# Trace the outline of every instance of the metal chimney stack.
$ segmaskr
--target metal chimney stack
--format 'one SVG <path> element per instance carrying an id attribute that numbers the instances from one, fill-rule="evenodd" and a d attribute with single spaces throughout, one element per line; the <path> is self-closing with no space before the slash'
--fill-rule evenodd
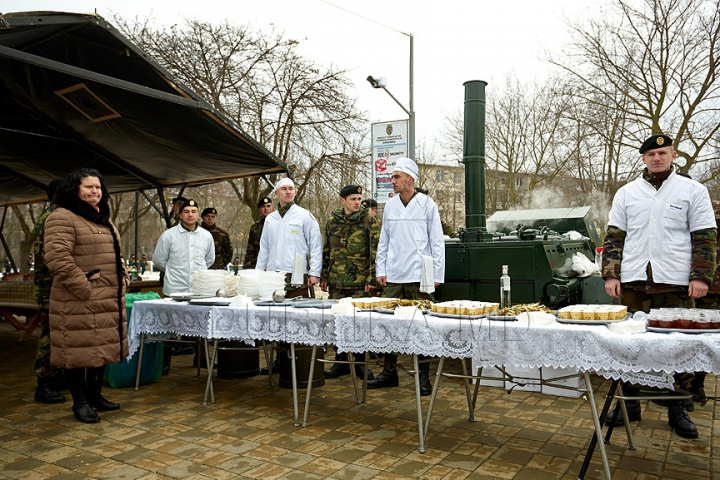
<path id="1" fill-rule="evenodd" d="M 485 160 L 485 115 L 486 111 L 485 90 L 487 82 L 479 80 L 464 82 L 465 91 L 464 112 L 463 162 L 465 166 L 465 195 L 467 240 L 474 241 L 481 238 L 486 226 L 486 207 Z"/>

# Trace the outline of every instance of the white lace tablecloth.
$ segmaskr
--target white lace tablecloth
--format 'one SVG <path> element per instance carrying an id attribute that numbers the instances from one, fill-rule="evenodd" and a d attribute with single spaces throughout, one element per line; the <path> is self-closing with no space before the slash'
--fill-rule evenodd
<path id="1" fill-rule="evenodd" d="M 448 319 L 425 315 L 411 320 L 370 312 L 360 312 L 354 315 L 338 315 L 336 325 L 336 343 L 341 351 L 360 352 L 364 351 L 412 353 L 458 358 L 471 357 L 481 366 L 509 365 L 527 368 L 551 367 L 593 371 L 607 378 L 619 378 L 623 381 L 667 388 L 672 385 L 672 373 L 700 371 L 720 374 L 720 334 L 697 335 L 677 333 L 670 334 L 650 333 L 623 335 L 612 332 L 602 325 L 580 325 L 553 323 L 544 326 L 522 325 L 517 322 L 498 322 L 485 319 L 473 320 Z"/>
<path id="2" fill-rule="evenodd" d="M 170 302 L 166 300 L 135 301 L 129 326 L 129 359 L 133 356 L 139 345 L 141 333 L 156 335 L 167 334 L 174 334 L 231 340 L 241 340 L 253 346 L 255 339 L 312 345 L 322 345 L 335 342 L 335 318 L 328 310 L 311 308 L 305 309 L 286 307 L 257 307 L 253 305 L 232 307 L 190 305 L 186 302 Z"/>
<path id="3" fill-rule="evenodd" d="M 186 302 L 178 302 L 161 299 L 157 300 L 138 301 L 133 304 L 132 312 L 128 327 L 129 359 L 133 356 L 139 345 L 141 332 L 153 335 L 176 334 L 207 338 L 211 337 L 211 330 L 212 326 L 210 320 L 213 307 L 209 306 L 190 305 Z"/>

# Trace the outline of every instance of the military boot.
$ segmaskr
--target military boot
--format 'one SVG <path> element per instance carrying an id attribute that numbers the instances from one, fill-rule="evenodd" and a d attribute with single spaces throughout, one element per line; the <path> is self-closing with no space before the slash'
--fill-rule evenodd
<path id="1" fill-rule="evenodd" d="M 172 354 L 172 346 L 166 343 L 163 347 L 163 358 L 162 375 L 164 376 L 169 374 L 171 368 Z"/>
<path id="2" fill-rule="evenodd" d="M 694 403 L 698 402 L 701 406 L 706 404 L 708 399 L 704 390 L 704 383 L 707 373 L 705 372 L 696 372 L 691 384 L 689 391 L 693 396 L 693 398 L 685 401 L 685 406 L 688 412 L 694 411 Z"/>
<path id="3" fill-rule="evenodd" d="M 698 437 L 697 427 L 690 418 L 682 400 L 672 400 L 668 407 L 668 422 L 678 435 L 684 438 L 693 439 Z"/>
<path id="4" fill-rule="evenodd" d="M 641 419 L 641 407 L 639 401 L 627 400 L 625 402 L 628 418 L 630 422 L 639 422 Z M 611 425 L 616 411 L 617 411 L 617 416 L 614 423 L 615 426 L 619 426 L 624 425 L 623 417 L 619 402 L 618 402 L 612 412 L 609 412 L 605 420 L 605 425 Z"/>
<path id="5" fill-rule="evenodd" d="M 432 385 L 429 378 L 430 363 L 420 363 L 419 366 L 419 373 L 420 395 L 425 396 L 431 395 L 432 391 Z"/>
<path id="6" fill-rule="evenodd" d="M 54 383 L 49 378 L 38 376 L 37 379 L 37 386 L 33 401 L 48 404 L 55 404 L 64 403 L 66 400 L 65 396 L 54 388 Z"/>
<path id="7" fill-rule="evenodd" d="M 332 367 L 327 370 L 325 370 L 324 374 L 326 379 L 331 379 L 350 374 L 350 368 L 349 364 L 343 363 L 334 363 Z M 336 353 L 335 360 L 340 361 L 348 361 L 348 353 Z"/>
<path id="8" fill-rule="evenodd" d="M 382 372 L 372 380 L 368 380 L 365 386 L 369 389 L 373 389 L 389 387 L 397 387 L 399 383 L 398 375 L 396 367 L 397 361 L 397 355 L 387 354 L 385 356 L 385 364 Z"/>

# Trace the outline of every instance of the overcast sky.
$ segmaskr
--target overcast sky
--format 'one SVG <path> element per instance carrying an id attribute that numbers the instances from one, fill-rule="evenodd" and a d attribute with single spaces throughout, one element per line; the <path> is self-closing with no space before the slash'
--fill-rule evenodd
<path id="1" fill-rule="evenodd" d="M 301 42 L 302 50 L 308 57 L 322 64 L 333 64 L 348 71 L 360 107 L 366 111 L 371 121 L 386 121 L 406 118 L 405 114 L 384 91 L 372 89 L 365 79 L 369 75 L 388 78 L 388 88 L 405 106 L 409 108 L 409 37 L 399 32 L 411 33 L 414 37 L 415 89 L 414 100 L 417 122 L 417 141 L 431 144 L 442 132 L 444 116 L 460 110 L 463 100 L 463 82 L 477 79 L 489 81 L 488 96 L 502 86 L 506 75 L 513 73 L 525 82 L 547 78 L 549 67 L 543 60 L 545 50 L 557 51 L 568 38 L 566 19 L 576 20 L 597 13 L 597 0 L 447 0 L 440 2 L 409 0 L 205 0 L 190 2 L 183 0 L 1 0 L 0 9 L 3 13 L 15 11 L 43 11 L 96 12 L 110 21 L 114 13 L 126 18 L 152 16 L 156 25 L 171 25 L 182 22 L 184 18 L 212 21 L 228 20 L 239 25 L 248 23 L 265 30 L 270 24 Z"/>

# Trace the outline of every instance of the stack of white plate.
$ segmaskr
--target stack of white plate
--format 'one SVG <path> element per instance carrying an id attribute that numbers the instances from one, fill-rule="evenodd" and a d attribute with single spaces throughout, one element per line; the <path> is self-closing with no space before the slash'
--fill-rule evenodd
<path id="1" fill-rule="evenodd" d="M 259 270 L 249 269 L 238 270 L 237 281 L 237 293 L 250 297 L 256 298 L 259 296 L 257 288 L 260 275 L 265 272 Z"/>
<path id="2" fill-rule="evenodd" d="M 285 283 L 285 274 L 280 272 L 262 272 L 258 280 L 257 290 L 260 298 L 272 297 L 274 292 L 279 289 L 284 291 Z"/>
<path id="3" fill-rule="evenodd" d="M 224 270 L 204 270 L 200 271 L 192 272 L 193 279 L 192 288 L 193 293 L 197 295 L 207 295 L 214 296 L 218 290 L 225 289 L 225 278 L 228 273 Z"/>

